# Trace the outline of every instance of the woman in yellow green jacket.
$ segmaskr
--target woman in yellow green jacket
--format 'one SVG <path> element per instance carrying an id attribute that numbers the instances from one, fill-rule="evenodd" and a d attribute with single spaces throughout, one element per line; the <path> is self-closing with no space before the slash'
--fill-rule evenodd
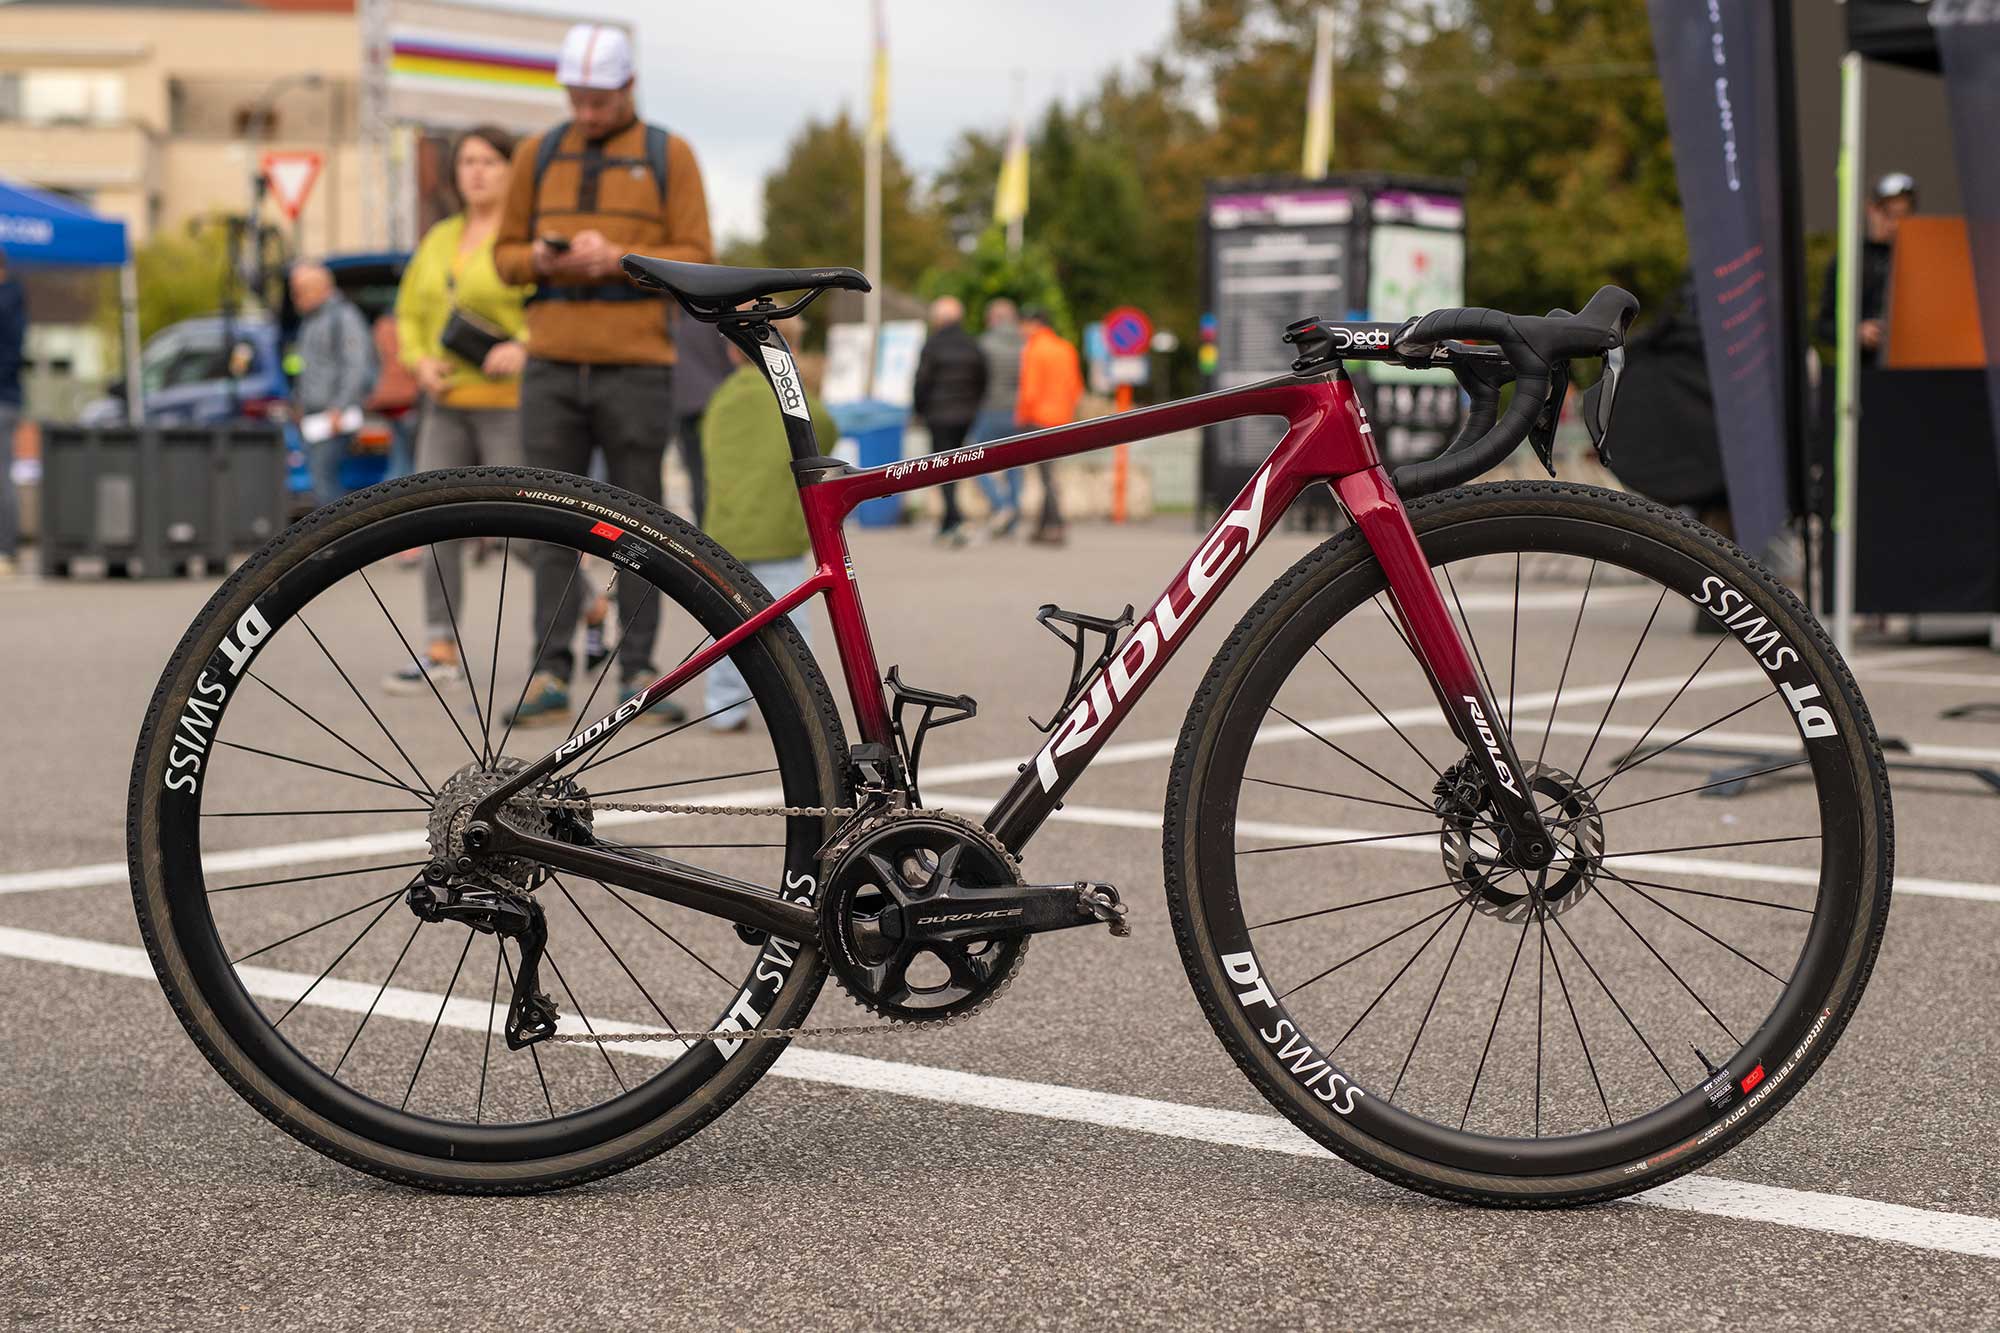
<path id="1" fill-rule="evenodd" d="M 415 449 L 416 471 L 478 465 L 519 466 L 525 463 L 518 418 L 519 376 L 526 359 L 524 303 L 532 289 L 504 284 L 493 264 L 493 244 L 510 181 L 514 137 L 497 127 L 483 126 L 462 134 L 452 150 L 452 178 L 464 210 L 437 223 L 426 233 L 404 272 L 395 309 L 401 359 L 415 376 L 426 398 Z M 392 692 L 426 692 L 425 676 L 439 683 L 463 678 L 451 622 L 451 607 L 462 606 L 462 542 L 439 547 L 436 562 L 425 557 L 425 612 L 429 644 L 425 663 L 409 663 L 386 682 Z M 464 355 L 466 347 L 491 342 L 476 364 Z M 455 315 L 459 318 L 452 339 L 456 352 L 444 345 Z"/>

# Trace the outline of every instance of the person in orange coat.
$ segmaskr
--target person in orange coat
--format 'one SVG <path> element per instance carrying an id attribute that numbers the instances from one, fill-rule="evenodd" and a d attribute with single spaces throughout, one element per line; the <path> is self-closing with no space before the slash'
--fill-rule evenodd
<path id="1" fill-rule="evenodd" d="M 1016 416 L 1023 429 L 1040 429 L 1073 423 L 1084 386 L 1078 353 L 1070 343 L 1053 330 L 1045 311 L 1031 306 L 1021 313 L 1027 336 L 1022 352 Z M 1043 485 L 1043 500 L 1040 516 L 1030 541 L 1059 545 L 1067 539 L 1059 505 L 1052 462 L 1038 464 Z"/>

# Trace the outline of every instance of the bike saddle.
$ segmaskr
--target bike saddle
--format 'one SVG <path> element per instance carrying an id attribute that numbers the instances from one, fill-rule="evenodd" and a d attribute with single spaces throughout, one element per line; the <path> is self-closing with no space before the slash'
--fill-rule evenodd
<path id="1" fill-rule="evenodd" d="M 681 262 L 627 253 L 620 262 L 626 274 L 638 285 L 665 290 L 687 304 L 709 307 L 728 307 L 781 292 L 810 289 L 816 292 L 832 289 L 866 292 L 871 289 L 867 277 L 853 268 L 744 268 Z"/>

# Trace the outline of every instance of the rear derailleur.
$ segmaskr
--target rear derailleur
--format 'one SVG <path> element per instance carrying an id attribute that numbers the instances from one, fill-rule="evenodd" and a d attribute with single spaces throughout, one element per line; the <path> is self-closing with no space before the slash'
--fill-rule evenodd
<path id="1" fill-rule="evenodd" d="M 482 933 L 515 940 L 520 952 L 519 966 L 513 970 L 513 987 L 504 1032 L 509 1049 L 520 1050 L 556 1034 L 558 1011 L 551 997 L 539 989 L 539 966 L 545 951 L 548 935 L 543 909 L 533 897 L 506 889 L 440 881 L 427 870 L 425 876 L 409 888 L 405 900 L 415 915 L 424 922 L 456 922 Z"/>

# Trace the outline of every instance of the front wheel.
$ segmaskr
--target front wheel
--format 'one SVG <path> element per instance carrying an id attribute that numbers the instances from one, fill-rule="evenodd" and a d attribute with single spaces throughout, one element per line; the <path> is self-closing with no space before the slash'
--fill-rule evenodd
<path id="1" fill-rule="evenodd" d="M 1559 851 L 1555 863 L 1533 874 L 1509 866 L 1494 838 L 1496 811 L 1390 613 L 1381 566 L 1351 530 L 1299 561 L 1242 620 L 1211 666 L 1178 744 L 1165 823 L 1166 886 L 1177 939 L 1194 988 L 1225 1046 L 1264 1096 L 1319 1142 L 1383 1178 L 1455 1200 L 1517 1205 L 1587 1202 L 1633 1193 L 1693 1169 L 1741 1141 L 1795 1094 L 1831 1048 L 1860 998 L 1886 922 L 1893 852 L 1887 780 L 1871 721 L 1847 668 L 1808 611 L 1770 575 L 1711 531 L 1634 497 L 1562 483 L 1510 483 L 1457 490 L 1411 506 L 1411 521 L 1507 726 Z"/>

